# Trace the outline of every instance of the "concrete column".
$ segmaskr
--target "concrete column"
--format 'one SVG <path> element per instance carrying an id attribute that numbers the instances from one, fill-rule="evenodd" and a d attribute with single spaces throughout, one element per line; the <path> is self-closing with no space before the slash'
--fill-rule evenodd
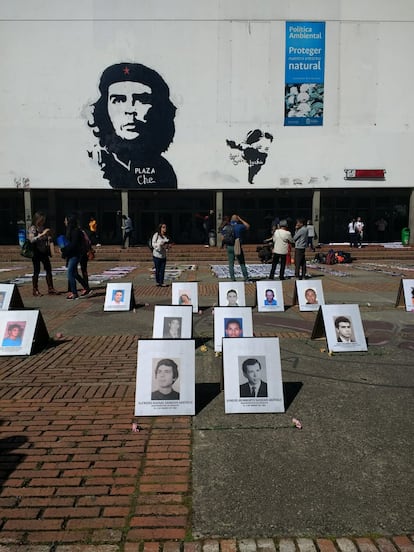
<path id="1" fill-rule="evenodd" d="M 51 228 L 55 230 L 56 230 L 57 226 L 56 213 L 56 191 L 53 189 L 49 189 L 48 192 L 48 209 L 47 214 L 48 222 Z M 58 221 L 61 222 L 63 221 Z"/>
<path id="2" fill-rule="evenodd" d="M 216 218 L 215 227 L 216 231 L 222 223 L 223 219 L 223 192 L 221 191 L 217 191 L 216 194 L 216 208 L 215 216 Z M 221 247 L 222 240 L 222 236 L 217 231 L 217 247 Z"/>
<path id="3" fill-rule="evenodd" d="M 122 190 L 121 193 L 121 207 L 122 215 L 127 215 L 129 214 L 128 209 L 129 211 L 128 198 L 128 191 L 126 190 Z"/>
<path id="4" fill-rule="evenodd" d="M 409 226 L 410 232 L 410 238 L 409 245 L 414 245 L 414 189 L 411 190 L 409 205 L 408 228 Z"/>
<path id="5" fill-rule="evenodd" d="M 25 224 L 26 230 L 27 232 L 30 226 L 31 226 L 32 216 L 32 210 L 31 193 L 30 189 L 25 189 L 24 192 L 24 202 Z"/>
<path id="6" fill-rule="evenodd" d="M 316 244 L 319 242 L 320 232 L 320 227 L 319 229 L 320 221 L 320 190 L 314 190 L 313 192 L 312 203 L 312 221 L 315 229 L 316 235 L 319 237 L 313 240 Z"/>

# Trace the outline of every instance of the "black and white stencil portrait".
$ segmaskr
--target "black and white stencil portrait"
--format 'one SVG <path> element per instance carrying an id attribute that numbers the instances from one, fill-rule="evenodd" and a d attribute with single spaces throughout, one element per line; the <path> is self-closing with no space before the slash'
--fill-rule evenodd
<path id="1" fill-rule="evenodd" d="M 164 188 L 175 189 L 177 185 L 176 175 L 171 165 L 162 155 L 172 143 L 175 132 L 174 120 L 176 109 L 169 97 L 169 88 L 164 80 L 155 70 L 138 63 L 119 63 L 107 67 L 102 73 L 99 84 L 100 97 L 93 105 L 92 119 L 89 123 L 94 135 L 99 141 L 87 155 L 97 161 L 105 178 L 112 187 L 118 189 L 143 189 Z"/>

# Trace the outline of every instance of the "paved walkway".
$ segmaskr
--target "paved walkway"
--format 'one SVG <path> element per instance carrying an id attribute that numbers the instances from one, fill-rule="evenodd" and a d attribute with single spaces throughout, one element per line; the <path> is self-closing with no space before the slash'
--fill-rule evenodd
<path id="1" fill-rule="evenodd" d="M 335 552 L 414 552 L 412 457 L 413 373 L 414 327 L 413 314 L 394 307 L 401 276 L 414 278 L 414 265 L 390 269 L 393 260 L 381 260 L 382 268 L 348 266 L 344 277 L 314 269 L 313 276 L 322 278 L 326 303 L 359 303 L 369 346 L 368 353 L 328 356 L 324 341 L 309 340 L 316 314 L 290 306 L 294 280 L 284 282 L 286 313 L 254 313 L 254 329 L 257 336 L 277 335 L 280 339 L 286 404 L 286 414 L 224 416 L 223 394 L 220 390 L 221 358 L 214 355 L 211 308 L 217 300 L 217 282 L 207 266 L 182 272 L 181 280 L 199 280 L 200 314 L 194 315 L 194 337 L 196 341 L 196 416 L 139 418 L 140 433 L 132 433 L 137 339 L 151 337 L 154 304 L 170 304 L 171 288 L 154 288 L 149 264 L 140 263 L 124 280 L 133 282 L 138 307 L 135 313 L 102 313 L 105 284 L 97 284 L 92 297 L 69 303 L 63 296 L 32 298 L 28 285 L 18 286 L 26 307 L 40 309 L 52 339 L 50 347 L 31 357 L 0 357 L 0 552 L 130 552 L 134 551 L 239 552 Z M 255 305 L 255 284 L 247 284 L 247 303 Z M 292 427 L 291 416 L 300 416 L 304 425 L 302 432 Z M 115 264 L 95 262 L 92 267 L 97 273 Z M 3 280 L 23 273 L 19 267 L 3 275 Z M 64 291 L 66 283 L 63 275 L 56 278 L 56 287 Z M 248 450 L 248 443 L 256 444 L 253 456 Z M 241 487 L 240 477 L 250 483 Z"/>

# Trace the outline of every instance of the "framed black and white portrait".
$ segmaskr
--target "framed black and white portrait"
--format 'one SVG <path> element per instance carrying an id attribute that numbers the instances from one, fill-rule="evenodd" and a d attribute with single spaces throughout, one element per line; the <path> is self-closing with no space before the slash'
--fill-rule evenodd
<path id="1" fill-rule="evenodd" d="M 245 286 L 244 282 L 219 282 L 219 306 L 236 307 L 242 307 L 246 306 L 245 291 Z"/>
<path id="2" fill-rule="evenodd" d="M 317 311 L 321 305 L 325 304 L 323 289 L 321 280 L 312 280 L 311 281 L 307 280 L 296 280 L 296 286 L 299 308 L 300 311 Z"/>
<path id="3" fill-rule="evenodd" d="M 138 344 L 135 401 L 135 416 L 182 415 L 195 415 L 195 340 L 159 340 L 153 339 L 151 340 L 139 340 Z"/>
<path id="4" fill-rule="evenodd" d="M 224 379 L 225 413 L 250 413 L 273 412 L 284 412 L 284 404 L 280 352 L 279 339 L 275 337 L 253 338 L 242 338 L 236 341 L 228 339 L 223 340 L 223 359 Z"/>
<path id="5" fill-rule="evenodd" d="M 191 305 L 181 306 L 176 305 L 172 306 L 156 305 L 154 309 L 153 334 L 153 338 L 174 339 L 190 339 L 192 336 L 192 317 L 193 311 Z"/>
<path id="6" fill-rule="evenodd" d="M 106 289 L 105 301 L 104 306 L 104 311 L 129 311 L 133 302 L 132 295 L 132 282 L 124 283 L 108 283 Z"/>
<path id="7" fill-rule="evenodd" d="M 221 352 L 223 338 L 229 338 L 252 337 L 253 335 L 252 307 L 216 307 L 214 310 L 214 348 L 215 352 Z"/>
<path id="8" fill-rule="evenodd" d="M 280 281 L 256 281 L 257 307 L 258 312 L 280 311 L 284 312 L 284 302 L 282 282 Z"/>
<path id="9" fill-rule="evenodd" d="M 182 306 L 191 305 L 194 313 L 198 313 L 198 282 L 172 282 L 172 304 Z"/>
<path id="10" fill-rule="evenodd" d="M 367 351 L 367 345 L 360 313 L 359 305 L 353 305 L 341 304 L 339 305 L 322 305 L 321 308 L 328 346 L 331 351 L 336 352 Z"/>

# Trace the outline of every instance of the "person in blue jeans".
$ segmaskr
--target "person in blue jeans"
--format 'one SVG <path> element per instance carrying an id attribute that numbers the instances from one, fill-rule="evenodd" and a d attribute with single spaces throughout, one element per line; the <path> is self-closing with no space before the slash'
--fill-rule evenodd
<path id="1" fill-rule="evenodd" d="M 122 215 L 123 224 L 122 225 L 122 229 L 124 230 L 124 234 L 123 238 L 122 247 L 124 250 L 126 247 L 126 243 L 128 240 L 128 246 L 131 247 L 132 245 L 133 225 L 132 220 L 129 216 L 125 215 Z"/>
<path id="2" fill-rule="evenodd" d="M 157 231 L 153 235 L 151 242 L 153 251 L 153 259 L 155 270 L 155 275 L 156 285 L 160 287 L 165 287 L 164 278 L 166 263 L 167 251 L 169 247 L 169 239 L 167 235 L 167 227 L 164 223 L 159 225 Z"/>
<path id="3" fill-rule="evenodd" d="M 249 278 L 245 262 L 245 259 L 242 247 L 242 243 L 244 232 L 250 228 L 250 224 L 244 220 L 239 215 L 233 214 L 229 223 L 232 227 L 234 235 L 234 243 L 225 243 L 227 252 L 228 261 L 230 277 L 231 280 L 235 281 L 234 263 L 236 258 L 238 260 L 244 280 L 248 282 Z M 224 226 L 222 230 L 223 237 L 226 235 L 226 226 Z"/>
<path id="4" fill-rule="evenodd" d="M 67 274 L 70 293 L 68 294 L 67 299 L 72 300 L 79 298 L 76 282 L 79 282 L 83 288 L 81 295 L 82 297 L 88 295 L 89 291 L 88 283 L 78 274 L 78 264 L 84 250 L 84 238 L 83 233 L 79 226 L 77 215 L 73 214 L 66 217 L 65 218 L 64 222 L 66 226 L 66 237 L 67 243 L 62 249 L 62 256 L 67 260 Z"/>

